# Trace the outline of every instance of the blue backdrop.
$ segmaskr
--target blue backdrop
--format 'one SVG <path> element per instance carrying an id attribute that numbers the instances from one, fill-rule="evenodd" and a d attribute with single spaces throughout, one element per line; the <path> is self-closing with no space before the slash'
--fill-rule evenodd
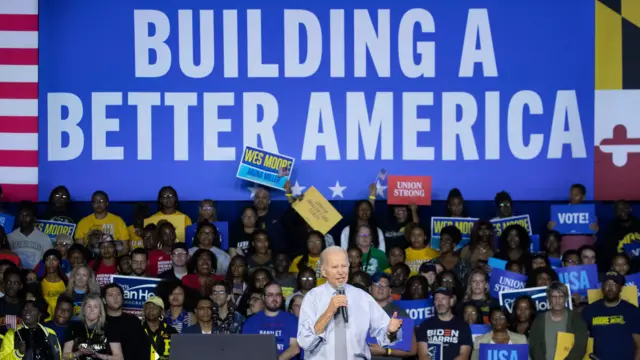
<path id="1" fill-rule="evenodd" d="M 395 175 L 433 175 L 433 198 L 444 199 L 451 187 L 459 187 L 468 200 L 487 200 L 505 188 L 517 199 L 540 200 L 566 199 L 570 183 L 580 182 L 593 189 L 594 2 L 590 1 L 469 1 L 462 4 L 413 0 L 391 3 L 379 0 L 325 1 L 314 4 L 274 0 L 267 6 L 255 0 L 218 1 L 188 0 L 177 2 L 137 1 L 83 2 L 63 0 L 40 2 L 40 118 L 39 198 L 44 200 L 55 185 L 66 184 L 77 199 L 87 200 L 98 187 L 108 192 L 113 201 L 154 200 L 161 185 L 173 185 L 183 199 L 249 200 L 249 184 L 234 178 L 244 145 L 253 145 L 296 158 L 293 180 L 302 187 L 315 186 L 330 199 L 343 199 L 331 187 L 342 186 L 344 199 L 364 198 L 380 167 Z M 310 26 L 311 41 L 295 20 L 300 18 Z"/>

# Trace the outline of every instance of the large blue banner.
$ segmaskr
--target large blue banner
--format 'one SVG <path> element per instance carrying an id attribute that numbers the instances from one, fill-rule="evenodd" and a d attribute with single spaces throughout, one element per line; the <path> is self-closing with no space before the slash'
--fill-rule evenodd
<path id="1" fill-rule="evenodd" d="M 435 315 L 435 310 L 433 298 L 426 298 L 428 299 L 416 300 L 400 300 L 394 301 L 394 305 L 395 304 L 404 309 L 412 320 L 415 326 L 419 326 L 421 322 Z"/>
<path id="2" fill-rule="evenodd" d="M 530 296 L 536 305 L 536 310 L 538 313 L 543 312 L 548 310 L 549 306 L 547 299 L 546 291 L 547 287 L 543 287 L 527 288 L 516 290 L 500 292 L 499 297 L 499 301 L 500 305 L 505 307 L 509 312 L 513 311 L 515 301 L 521 296 Z M 568 297 L 566 306 L 572 310 L 571 296 Z M 570 296 L 572 287 L 568 286 Z"/>
<path id="3" fill-rule="evenodd" d="M 529 359 L 529 348 L 528 344 L 480 344 L 479 353 L 479 360 L 525 360 Z"/>
<path id="4" fill-rule="evenodd" d="M 235 175 L 245 145 L 296 158 L 292 180 L 304 188 L 313 185 L 328 198 L 366 199 L 370 181 L 382 166 L 391 174 L 433 176 L 433 199 L 445 199 L 451 187 L 460 187 L 467 200 L 493 199 L 496 192 L 506 188 L 515 199 L 565 199 L 569 184 L 580 182 L 592 190 L 594 167 L 594 6 L 593 1 L 526 0 L 515 2 L 488 0 L 458 3 L 414 0 L 395 2 L 372 0 L 306 2 L 241 0 L 160 2 L 153 0 L 117 0 L 106 2 L 61 0 L 40 2 L 39 45 L 39 113 L 39 198 L 45 200 L 54 186 L 66 184 L 76 200 L 88 200 L 95 189 L 106 190 L 112 200 L 154 200 L 162 185 L 172 184 L 183 199 L 247 200 L 250 196 L 249 185 Z M 516 187 L 505 169 L 522 175 Z M 90 182 L 77 174 L 110 174 L 116 176 L 93 176 Z"/>
<path id="5" fill-rule="evenodd" d="M 144 305 L 144 303 L 149 297 L 154 295 L 155 289 L 160 280 L 156 278 L 151 278 L 117 275 L 112 275 L 112 282 L 121 286 L 124 291 L 124 297 L 123 310 L 130 313 L 138 314 L 142 312 Z"/>

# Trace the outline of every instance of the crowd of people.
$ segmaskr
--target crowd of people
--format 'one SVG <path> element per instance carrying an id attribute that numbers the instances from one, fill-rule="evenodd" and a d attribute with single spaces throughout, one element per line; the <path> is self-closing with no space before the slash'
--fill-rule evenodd
<path id="1" fill-rule="evenodd" d="M 368 293 L 389 316 L 410 317 L 395 301 L 433 298 L 435 312 L 411 332 L 412 344 L 408 351 L 378 345 L 374 340 L 367 347 L 373 359 L 430 359 L 430 342 L 441 343 L 442 360 L 477 359 L 479 344 L 528 344 L 531 360 L 555 359 L 558 332 L 574 333 L 574 344 L 566 359 L 581 360 L 587 351 L 588 338 L 593 338 L 593 354 L 599 359 L 640 360 L 640 309 L 620 298 L 627 276 L 637 271 L 636 261 L 621 246 L 640 239 L 640 221 L 632 215 L 629 203 L 618 200 L 613 207 L 616 218 L 601 235 L 597 224 L 591 224 L 596 235 L 561 235 L 551 221 L 546 229 L 534 229 L 541 234 L 541 252 L 531 252 L 529 232 L 520 225 L 507 226 L 498 237 L 489 219 L 476 221 L 469 243 L 461 248 L 462 232 L 453 225 L 441 229 L 438 250 L 430 246 L 430 232 L 414 205 L 391 207 L 392 219 L 375 219 L 376 193 L 373 185 L 369 199 L 357 202 L 352 222 L 341 231 L 339 241 L 313 229 L 291 208 L 279 215 L 270 210 L 270 192 L 263 188 L 257 191 L 252 205 L 244 208 L 240 219 L 218 219 L 214 200 L 202 200 L 195 220 L 179 211 L 178 193 L 171 187 L 163 187 L 158 194 L 158 214 L 148 214 L 141 208 L 130 225 L 109 211 L 109 194 L 96 190 L 91 200 L 93 212 L 78 220 L 74 215 L 69 190 L 62 185 L 51 192 L 46 211 L 39 213 L 34 203 L 20 202 L 13 230 L 0 227 L 0 359 L 169 359 L 172 334 L 274 334 L 280 359 L 302 359 L 305 351 L 297 341 L 301 303 L 307 293 L 326 282 L 322 275 L 321 255 L 325 249 L 337 246 L 347 251 L 349 262 L 349 284 Z M 547 287 L 548 311 L 540 312 L 529 295 L 516 299 L 510 311 L 488 292 L 491 269 L 488 262 L 491 257 L 506 260 L 506 270 L 528 276 L 526 287 Z M 588 304 L 585 297 L 569 293 L 566 285 L 560 282 L 552 263 L 565 267 L 586 264 L 598 265 L 603 299 Z M 112 275 L 157 278 L 161 281 L 138 314 L 123 312 L 125 290 L 111 279 Z M 62 234 L 52 239 L 36 228 L 36 219 L 76 224 L 73 236 Z M 467 217 L 461 192 L 453 188 L 447 200 L 447 217 Z M 507 192 L 499 192 L 495 199 L 497 219 L 514 216 L 514 203 Z M 183 217 L 181 224 L 197 226 L 193 239 L 179 239 L 180 232 L 170 220 L 144 221 L 168 215 Z M 578 204 L 585 200 L 586 189 L 578 183 L 570 188 L 569 203 Z M 214 221 L 225 220 L 231 224 L 226 249 Z M 488 333 L 473 338 L 471 325 L 488 324 Z M 288 183 L 285 188 L 289 203 L 297 202 Z"/>

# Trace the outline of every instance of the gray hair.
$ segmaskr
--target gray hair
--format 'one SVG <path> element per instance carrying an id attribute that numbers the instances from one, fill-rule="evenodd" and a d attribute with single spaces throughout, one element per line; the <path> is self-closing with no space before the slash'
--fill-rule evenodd
<path id="1" fill-rule="evenodd" d="M 568 288 L 565 284 L 558 281 L 553 281 L 548 287 L 546 291 L 547 299 L 550 300 L 552 295 L 552 292 L 558 292 L 562 294 L 565 298 L 569 298 L 569 292 Z"/>
<path id="2" fill-rule="evenodd" d="M 331 253 L 335 253 L 339 252 L 344 254 L 347 260 L 347 264 L 349 265 L 349 261 L 348 252 L 343 248 L 339 246 L 329 246 L 331 247 L 327 247 L 325 250 L 324 249 L 320 255 L 320 266 L 321 268 L 324 264 L 326 256 Z"/>

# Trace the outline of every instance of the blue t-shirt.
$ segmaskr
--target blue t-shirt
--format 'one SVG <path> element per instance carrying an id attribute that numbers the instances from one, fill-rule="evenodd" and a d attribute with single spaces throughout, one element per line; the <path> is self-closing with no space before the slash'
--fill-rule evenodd
<path id="1" fill-rule="evenodd" d="M 640 334 L 640 309 L 623 300 L 615 307 L 608 307 L 604 305 L 604 300 L 602 299 L 591 304 L 584 308 L 582 314 L 591 334 L 594 339 L 594 354 L 601 360 L 613 359 L 611 360 L 633 359 L 635 352 L 635 345 L 633 339 L 632 334 Z"/>
<path id="2" fill-rule="evenodd" d="M 278 354 L 282 354 L 289 346 L 291 338 L 296 338 L 298 330 L 298 318 L 288 312 L 281 311 L 274 317 L 269 317 L 263 312 L 257 313 L 247 319 L 243 326 L 242 334 L 273 334 L 276 339 Z"/>
<path id="3" fill-rule="evenodd" d="M 65 332 L 68 327 L 68 322 L 66 325 L 62 326 L 58 325 L 52 320 L 45 322 L 43 325 L 53 330 L 56 334 L 58 338 L 61 348 L 65 347 L 64 346 L 65 340 Z"/>

